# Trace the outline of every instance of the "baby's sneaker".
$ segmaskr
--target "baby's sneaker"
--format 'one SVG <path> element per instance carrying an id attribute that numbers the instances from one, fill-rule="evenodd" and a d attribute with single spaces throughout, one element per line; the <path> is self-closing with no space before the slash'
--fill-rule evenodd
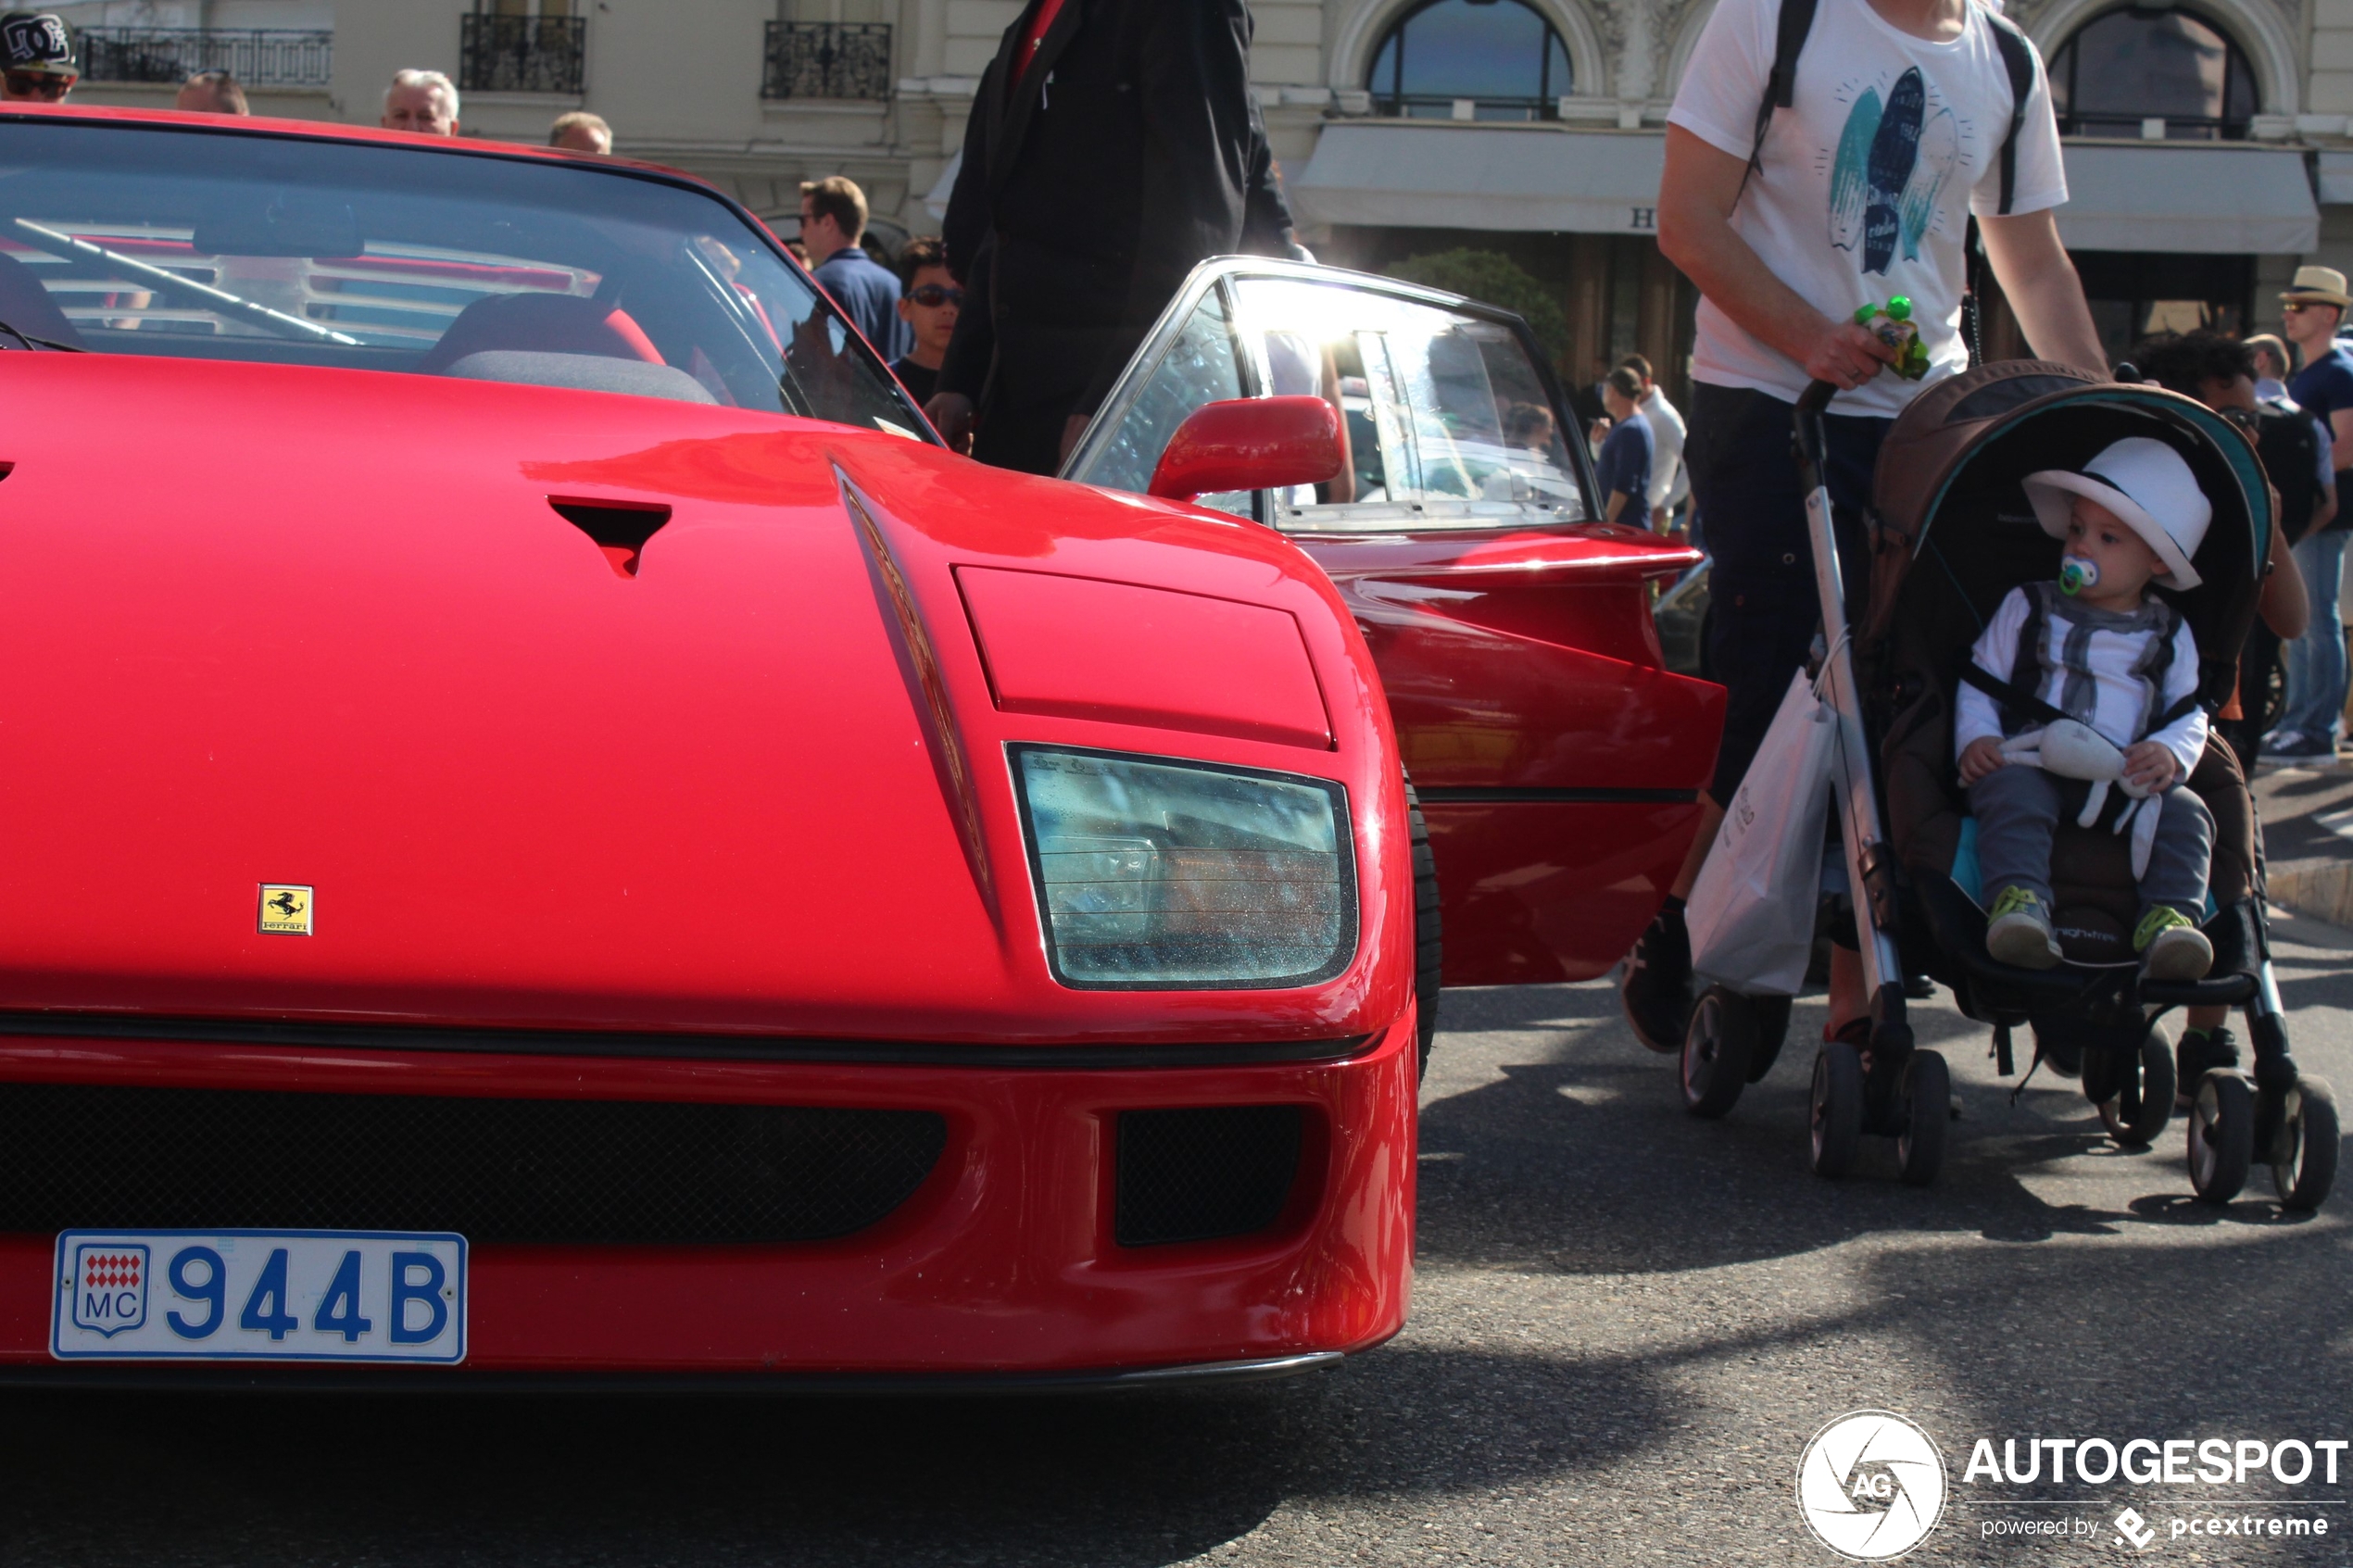
<path id="1" fill-rule="evenodd" d="M 2032 970 L 2046 970 L 2057 966 L 2063 958 L 2043 898 L 2026 888 L 2013 885 L 2003 888 L 1993 906 L 1986 936 L 1987 953 L 1997 961 Z"/>
<path id="2" fill-rule="evenodd" d="M 2214 954 L 2209 941 L 2188 917 L 2167 906 L 2155 906 L 2143 918 L 2135 932 L 2133 947 L 2142 956 L 2142 972 L 2145 978 L 2163 981 L 2194 981 L 2204 977 L 2212 966 Z"/>

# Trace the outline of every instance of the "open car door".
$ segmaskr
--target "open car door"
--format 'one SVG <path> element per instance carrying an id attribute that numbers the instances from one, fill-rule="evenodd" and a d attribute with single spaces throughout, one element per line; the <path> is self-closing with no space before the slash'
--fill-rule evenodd
<path id="1" fill-rule="evenodd" d="M 1585 444 L 1531 335 L 1516 316 L 1452 295 L 1356 272 L 1235 257 L 1202 263 L 1160 320 L 1065 464 L 1063 478 L 1142 494 L 1177 427 L 1206 404 L 1243 398 L 1320 395 L 1340 412 L 1346 462 L 1329 484 L 1202 495 L 1198 502 L 1282 530 L 1323 566 L 1352 607 L 1383 677 L 1404 762 L 1428 820 L 1442 897 L 1446 985 L 1577 981 L 1606 972 L 1654 914 L 1686 851 L 1720 732 L 1722 688 L 1666 671 L 1650 611 L 1653 585 L 1699 558 L 1640 528 L 1602 523 Z"/>

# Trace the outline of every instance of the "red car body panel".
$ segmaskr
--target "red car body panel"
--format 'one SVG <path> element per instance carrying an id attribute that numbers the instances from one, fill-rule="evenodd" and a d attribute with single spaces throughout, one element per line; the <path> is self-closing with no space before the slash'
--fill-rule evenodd
<path id="1" fill-rule="evenodd" d="M 816 1105 L 937 1110 L 949 1118 L 948 1148 L 923 1189 L 881 1223 L 837 1241 L 775 1247 L 474 1247 L 471 1259 L 467 1372 L 914 1374 L 950 1371 L 1025 1374 L 1275 1359 L 1372 1346 L 1396 1333 L 1406 1312 L 1413 1244 L 1415 1048 L 1412 1011 L 1349 1060 L 1279 1066 L 1089 1072 L 658 1060 L 408 1052 L 360 1052 L 25 1039 L 0 1041 L 0 1081 Z M 1305 1157 L 1289 1208 L 1270 1229 L 1245 1237 L 1141 1248 L 1116 1247 L 1110 1227 L 1111 1116 L 1123 1110 L 1239 1102 L 1298 1104 L 1309 1110 Z M 48 1236 L 0 1236 L 0 1361 L 45 1361 L 54 1244 Z"/>
<path id="2" fill-rule="evenodd" d="M 1439 868 L 1445 926 L 1444 981 L 1454 985 L 1592 979 L 1614 965 L 1652 916 L 1680 867 L 1699 818 L 1695 790 L 1713 769 L 1724 689 L 1667 671 L 1648 607 L 1650 582 L 1691 564 L 1698 556 L 1637 530 L 1604 524 L 1504 536 L 1301 541 L 1340 587 L 1367 638 L 1384 683 L 1404 763 L 1419 793 Z"/>
<path id="3" fill-rule="evenodd" d="M 1721 695 L 1660 670 L 1647 582 L 1690 555 L 1606 526 L 1474 539 L 1295 542 L 1223 513 L 985 469 L 928 444 L 815 420 L 590 392 L 315 366 L 2 351 L 0 557 L 0 809 L 17 830 L 0 870 L 0 1083 L 927 1110 L 946 1118 L 947 1149 L 913 1197 L 869 1228 L 825 1243 L 691 1247 L 478 1245 L 471 1253 L 469 1373 L 1046 1374 L 1265 1361 L 1377 1345 L 1402 1325 L 1410 1281 L 1415 1157 L 1414 899 L 1400 753 L 1424 792 L 1447 901 L 1450 981 L 1556 979 L 1597 972 L 1632 937 L 1685 846 Z M 1066 988 L 1050 972 L 1006 747 L 1019 741 L 1173 758 L 1336 780 L 1346 790 L 1357 909 L 1354 955 L 1332 979 L 1297 988 L 1151 991 Z M 1115 1117 L 1135 1110 L 1301 1106 L 1299 1175 L 1276 1223 L 1224 1240 L 1124 1248 L 1112 1230 Z M 0 1235 L 0 1363 L 47 1360 L 53 1236 Z M 329 137 L 468 157 L 560 157 L 385 132 L 129 111 L 30 110 L 195 133 Z M 642 547 L 598 544 L 557 505 L 667 513 Z M 263 883 L 315 888 L 311 935 L 261 935 L 256 899 Z M 610 1050 L 534 1042 L 532 1031 L 611 1033 Z M 1104 1047 L 1154 1047 L 1151 1065 L 1103 1065 Z"/>
<path id="4" fill-rule="evenodd" d="M 43 824 L 0 873 L 0 993 L 7 1006 L 542 1027 L 646 1028 L 1002 1041 L 1329 1038 L 1374 1033 L 1403 1010 L 1393 838 L 1401 809 L 1377 678 L 1327 579 L 1279 537 L 1251 525 L 985 469 L 926 445 L 809 421 L 563 390 L 410 378 L 432 395 L 388 396 L 384 373 L 106 356 L 29 356 L 5 362 L 17 394 L 0 518 L 72 518 L 72 527 L 17 528 L 0 653 L 23 672 L 0 696 L 14 760 L 0 795 L 16 822 Z M 1303 992 L 1104 993 L 1063 989 L 1047 973 L 1002 746 L 1017 739 L 1168 754 L 1340 778 L 1362 832 L 1365 942 L 1341 979 Z M 1262 605 L 1296 629 L 1343 739 L 1305 746 L 997 709 L 951 570 L 957 563 L 1079 574 Z M 548 496 L 670 505 L 630 578 L 548 505 Z M 315 936 L 258 935 L 253 905 L 261 882 L 316 886 Z M 901 672 L 911 633 L 951 719 L 941 732 Z M 886 575 L 844 497 L 854 493 L 886 546 Z M 108 463 L 123 430 L 142 431 L 137 465 Z M 222 443 L 220 430 L 269 432 L 268 441 Z M 1297 700 L 1290 671 L 1265 710 Z M 975 860 L 965 828 L 996 847 Z"/>

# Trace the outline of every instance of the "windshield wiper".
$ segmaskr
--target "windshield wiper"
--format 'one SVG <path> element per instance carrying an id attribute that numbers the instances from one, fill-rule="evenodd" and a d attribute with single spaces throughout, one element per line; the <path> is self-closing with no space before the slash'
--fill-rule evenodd
<path id="1" fill-rule="evenodd" d="M 5 320 L 0 320 L 0 331 L 24 344 L 27 349 L 46 348 L 57 351 L 69 352 L 87 352 L 84 347 L 27 334 Z"/>
<path id="2" fill-rule="evenodd" d="M 19 218 L 8 220 L 14 231 L 31 245 L 64 258 L 99 262 L 125 276 L 163 291 L 196 301 L 200 307 L 233 316 L 268 330 L 349 346 L 360 346 L 359 339 L 137 260 L 92 243 Z"/>

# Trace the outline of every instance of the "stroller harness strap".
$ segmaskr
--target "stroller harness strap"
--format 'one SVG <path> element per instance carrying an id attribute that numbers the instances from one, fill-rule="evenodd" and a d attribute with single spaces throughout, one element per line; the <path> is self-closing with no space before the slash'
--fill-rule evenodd
<path id="1" fill-rule="evenodd" d="M 2046 635 L 2056 584 L 2039 582 L 2027 589 L 2028 612 L 2020 626 L 2011 665 L 2013 678 L 2005 682 L 1971 659 L 1960 669 L 1959 679 L 2002 704 L 2005 732 L 2015 733 L 2032 722 L 2045 724 L 2070 718 L 2088 721 L 2089 713 L 2072 714 L 2038 695 L 2053 672 L 2045 654 Z M 2157 707 L 2172 663 L 2178 613 L 2161 600 L 2151 600 L 2158 620 L 2147 651 L 2133 671 L 2150 684 L 2150 709 L 2144 721 L 2144 736 L 2162 731 L 2202 705 L 2196 692 L 2161 709 Z M 2079 671 L 2066 665 L 2070 696 Z M 2022 685 L 2016 677 L 2031 672 L 2029 683 Z"/>
<path id="2" fill-rule="evenodd" d="M 1755 120 L 1751 154 L 1732 205 L 1736 207 L 1751 178 L 1761 172 L 1764 145 L 1776 108 L 1793 107 L 1798 61 L 1813 22 L 1819 0 L 1780 0 L 1777 19 L 1775 57 Z M 2007 131 L 1999 149 L 1999 215 L 2011 213 L 2015 181 L 2017 136 L 2022 127 L 2036 72 L 2032 47 L 2021 31 L 2000 14 L 1982 6 L 1979 9 L 1990 25 L 2012 88 L 2013 103 Z"/>

